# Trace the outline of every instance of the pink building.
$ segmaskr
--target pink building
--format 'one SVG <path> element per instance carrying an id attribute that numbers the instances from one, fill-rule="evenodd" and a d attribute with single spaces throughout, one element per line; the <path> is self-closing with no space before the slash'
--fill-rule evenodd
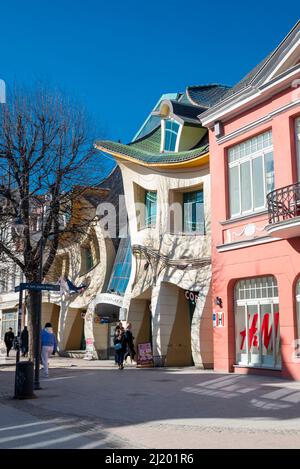
<path id="1" fill-rule="evenodd" d="M 278 47 L 240 82 L 226 94 L 224 98 L 201 116 L 201 123 L 210 129 L 210 165 L 212 189 L 212 239 L 214 334 L 214 367 L 216 371 L 233 371 L 239 373 L 266 373 L 300 380 L 300 22 L 298 22 Z"/>

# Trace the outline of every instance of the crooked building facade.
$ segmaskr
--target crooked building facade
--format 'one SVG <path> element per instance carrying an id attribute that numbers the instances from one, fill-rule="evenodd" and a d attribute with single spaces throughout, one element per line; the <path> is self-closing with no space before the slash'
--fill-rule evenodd
<path id="1" fill-rule="evenodd" d="M 194 365 L 204 368 L 213 368 L 213 330 L 211 316 L 211 227 L 209 157 L 207 129 L 201 125 L 197 116 L 228 91 L 227 87 L 211 85 L 188 88 L 182 93 L 162 97 L 133 142 L 127 145 L 106 141 L 96 142 L 96 147 L 100 150 L 114 156 L 122 172 L 132 251 L 132 272 L 124 298 L 123 308 L 127 312 L 126 319 L 132 323 L 136 343 L 151 342 L 155 365 Z"/>

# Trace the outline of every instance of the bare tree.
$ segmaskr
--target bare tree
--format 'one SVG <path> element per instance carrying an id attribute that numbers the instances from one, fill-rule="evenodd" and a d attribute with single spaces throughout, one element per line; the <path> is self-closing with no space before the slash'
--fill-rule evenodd
<path id="1" fill-rule="evenodd" d="M 74 232 L 84 231 L 95 215 L 87 210 L 82 203 L 82 196 L 87 189 L 97 185 L 103 177 L 103 170 L 96 155 L 93 143 L 96 134 L 83 107 L 59 91 L 39 86 L 32 88 L 17 88 L 7 96 L 7 104 L 0 105 L 0 263 L 15 263 L 23 272 L 27 282 L 38 282 L 46 276 L 53 262 L 60 242 Z M 31 326 L 35 323 L 36 302 L 40 301 L 39 293 L 30 292 Z M 12 224 L 16 218 L 25 226 L 22 238 L 18 237 L 12 228 Z M 40 272 L 40 261 L 41 245 L 44 249 L 44 261 Z M 43 229 L 40 223 L 42 212 L 44 218 Z"/>

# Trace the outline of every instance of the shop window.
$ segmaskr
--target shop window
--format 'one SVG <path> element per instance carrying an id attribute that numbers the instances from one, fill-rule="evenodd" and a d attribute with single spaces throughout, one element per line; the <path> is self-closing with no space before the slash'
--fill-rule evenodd
<path id="1" fill-rule="evenodd" d="M 235 327 L 236 349 L 236 362 L 238 365 L 273 368 L 281 368 L 281 363 L 279 311 L 278 289 L 276 279 L 271 276 L 258 278 L 241 280 L 236 284 L 235 291 Z"/>
<path id="2" fill-rule="evenodd" d="M 230 217 L 234 217 L 252 213 L 266 208 L 266 195 L 274 189 L 274 170 L 273 155 L 272 132 L 268 131 L 228 149 L 229 194 Z"/>

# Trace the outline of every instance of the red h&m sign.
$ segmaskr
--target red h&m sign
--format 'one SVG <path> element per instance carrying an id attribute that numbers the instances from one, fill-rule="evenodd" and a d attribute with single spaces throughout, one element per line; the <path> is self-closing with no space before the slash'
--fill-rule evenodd
<path id="1" fill-rule="evenodd" d="M 269 323 L 270 313 L 265 313 L 262 321 L 261 328 L 261 332 L 260 330 L 261 335 L 262 343 L 267 350 L 269 347 L 272 334 L 272 327 L 273 326 L 269 327 Z M 258 323 L 258 312 L 253 315 L 251 326 L 249 322 L 248 338 L 249 346 L 249 350 L 253 346 L 259 348 L 259 344 L 257 332 L 258 332 L 257 321 Z M 278 334 L 279 318 L 279 312 L 274 313 L 275 331 L 275 337 L 276 339 Z M 242 338 L 240 348 L 240 350 L 243 350 L 245 345 L 246 332 L 246 328 L 240 332 Z M 250 320 L 250 313 L 247 318 Z"/>

